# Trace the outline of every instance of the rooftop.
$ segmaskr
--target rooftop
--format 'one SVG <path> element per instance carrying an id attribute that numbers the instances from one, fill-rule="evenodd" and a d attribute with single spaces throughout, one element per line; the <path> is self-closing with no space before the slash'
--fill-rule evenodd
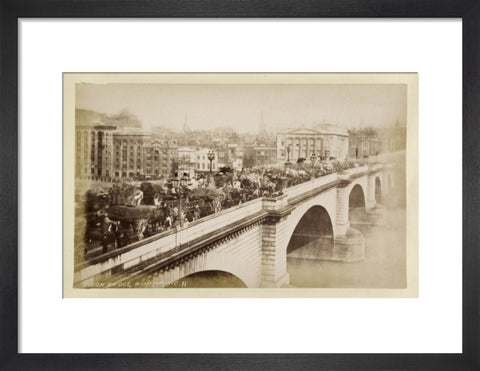
<path id="1" fill-rule="evenodd" d="M 285 130 L 280 131 L 276 134 L 305 135 L 317 135 L 321 134 L 326 135 L 331 134 L 335 135 L 348 136 L 348 131 L 340 126 L 333 124 L 323 124 L 317 126 L 313 128 L 292 128 Z"/>

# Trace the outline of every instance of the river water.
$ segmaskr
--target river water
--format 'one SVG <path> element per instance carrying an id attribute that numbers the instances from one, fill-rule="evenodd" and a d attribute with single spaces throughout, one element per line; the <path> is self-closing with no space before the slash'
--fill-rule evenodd
<path id="1" fill-rule="evenodd" d="M 358 225 L 351 226 L 363 233 L 365 240 L 365 257 L 363 261 L 349 263 L 310 259 L 304 259 L 287 256 L 287 270 L 290 275 L 290 287 L 317 288 L 406 288 L 406 212 L 405 208 L 386 209 L 387 215 L 387 224 L 382 226 Z M 297 255 L 295 251 L 290 255 Z"/>

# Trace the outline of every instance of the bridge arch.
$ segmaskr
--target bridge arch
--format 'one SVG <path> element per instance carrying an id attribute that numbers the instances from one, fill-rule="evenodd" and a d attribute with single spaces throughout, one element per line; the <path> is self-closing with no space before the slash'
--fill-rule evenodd
<path id="1" fill-rule="evenodd" d="M 231 276 L 236 277 L 237 281 L 243 285 L 239 287 L 258 287 L 258 267 L 243 259 L 230 253 L 214 250 L 206 251 L 187 261 L 182 264 L 164 271 L 158 271 L 151 274 L 142 280 L 149 282 L 153 287 L 174 287 L 175 281 L 180 288 L 182 280 L 195 275 L 201 276 L 207 274 L 206 272 L 223 272 Z"/>
<path id="2" fill-rule="evenodd" d="M 334 237 L 336 234 L 336 218 L 337 206 L 336 202 L 337 192 L 336 188 L 333 188 L 316 196 L 296 205 L 294 211 L 289 215 L 284 240 L 284 245 L 285 253 L 291 236 L 301 219 L 308 211 L 311 207 L 318 206 L 324 208 L 328 213 L 333 229 Z"/>
<path id="3" fill-rule="evenodd" d="M 207 270 L 190 274 L 168 285 L 167 288 L 247 288 L 247 285 L 238 277 L 229 272 L 222 270 Z"/>
<path id="4" fill-rule="evenodd" d="M 315 240 L 319 240 L 325 238 L 330 239 L 333 243 L 334 234 L 332 220 L 327 210 L 322 206 L 318 205 L 314 205 L 307 210 L 296 224 L 293 233 L 292 233 L 287 246 L 287 254 L 288 254 L 299 248 L 308 244 Z"/>
<path id="5" fill-rule="evenodd" d="M 363 186 L 357 183 L 358 184 L 353 185 L 352 188 L 349 193 L 348 206 L 349 204 L 349 210 L 358 209 L 363 208 L 365 211 L 366 207 L 366 196 L 364 188 Z"/>

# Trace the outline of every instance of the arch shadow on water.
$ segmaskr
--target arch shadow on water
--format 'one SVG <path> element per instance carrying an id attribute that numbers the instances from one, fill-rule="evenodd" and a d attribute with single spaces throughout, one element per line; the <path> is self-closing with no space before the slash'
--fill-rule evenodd
<path id="1" fill-rule="evenodd" d="M 326 209 L 317 205 L 310 208 L 303 216 L 298 223 L 290 239 L 287 249 L 287 270 L 290 276 L 290 285 L 294 287 L 318 287 L 318 274 L 317 269 L 312 269 L 312 265 L 331 256 L 334 246 L 334 236 L 332 222 Z"/>
<path id="2" fill-rule="evenodd" d="M 311 245 L 313 241 L 321 242 L 324 238 L 333 241 L 333 229 L 330 217 L 326 209 L 317 205 L 310 208 L 303 216 L 298 223 L 290 239 L 287 249 L 287 255 L 307 245 Z"/>
<path id="3" fill-rule="evenodd" d="M 238 277 L 228 272 L 217 270 L 209 270 L 194 273 L 180 279 L 165 287 L 168 288 L 247 288 L 247 285 Z"/>
<path id="4" fill-rule="evenodd" d="M 333 230 L 332 223 L 326 209 L 318 205 L 310 208 L 301 218 L 294 230 L 287 247 L 287 254 L 288 254 L 316 240 L 325 236 L 332 237 L 333 239 Z"/>
<path id="5" fill-rule="evenodd" d="M 363 189 L 358 183 L 352 189 L 349 195 L 349 221 L 351 226 L 358 227 L 359 225 L 363 225 L 367 223 L 366 203 L 365 196 Z"/>
<path id="6" fill-rule="evenodd" d="M 356 184 L 352 189 L 350 192 L 349 197 L 349 211 L 356 209 L 361 209 L 365 210 L 366 209 L 366 205 L 365 196 L 362 187 L 358 184 Z"/>
<path id="7" fill-rule="evenodd" d="M 376 203 L 381 203 L 382 201 L 382 190 L 380 178 L 377 176 L 375 179 L 375 199 Z"/>

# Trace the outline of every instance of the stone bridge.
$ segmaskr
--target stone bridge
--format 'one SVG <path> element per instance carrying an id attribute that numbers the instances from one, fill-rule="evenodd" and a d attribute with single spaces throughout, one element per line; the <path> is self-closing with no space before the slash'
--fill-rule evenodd
<path id="1" fill-rule="evenodd" d="M 161 287 L 174 286 L 184 278 L 201 272 L 218 271 L 226 272 L 234 276 L 249 288 L 286 286 L 290 283 L 287 269 L 287 254 L 303 254 L 313 258 L 348 262 L 362 260 L 364 256 L 364 239 L 361 233 L 350 226 L 353 218 L 358 218 L 360 222 L 374 224 L 385 222 L 385 212 L 380 203 L 382 195 L 387 194 L 393 185 L 393 172 L 390 168 L 379 165 L 352 168 L 346 171 L 325 176 L 285 189 L 282 195 L 274 198 L 259 198 L 196 221 L 183 228 L 172 229 L 94 258 L 75 267 L 74 287 L 82 288 L 101 287 L 124 288 Z"/>

